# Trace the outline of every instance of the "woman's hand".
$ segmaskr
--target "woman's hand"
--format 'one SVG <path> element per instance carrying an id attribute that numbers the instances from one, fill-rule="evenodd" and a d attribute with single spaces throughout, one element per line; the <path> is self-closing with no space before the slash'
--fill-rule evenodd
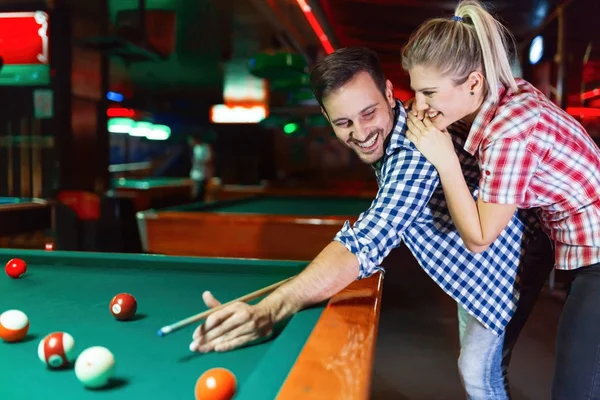
<path id="1" fill-rule="evenodd" d="M 440 131 L 427 116 L 421 120 L 416 116 L 411 113 L 407 113 L 407 124 L 408 130 L 406 136 L 429 161 L 439 170 L 444 168 L 449 162 L 456 164 L 457 157 L 451 136 L 446 130 Z"/>
<path id="2" fill-rule="evenodd" d="M 417 117 L 419 120 L 423 120 L 424 116 L 424 111 L 418 111 L 413 108 L 415 102 L 415 98 L 414 97 L 404 102 L 403 103 L 405 109 L 407 113 L 412 114 L 412 115 Z"/>

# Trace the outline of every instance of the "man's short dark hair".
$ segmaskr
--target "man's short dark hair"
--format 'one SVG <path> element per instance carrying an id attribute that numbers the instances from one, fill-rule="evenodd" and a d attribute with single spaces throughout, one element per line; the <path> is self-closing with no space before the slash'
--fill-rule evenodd
<path id="1" fill-rule="evenodd" d="M 358 74 L 362 72 L 368 72 L 381 92 L 385 97 L 386 79 L 378 55 L 373 51 L 364 47 L 350 47 L 340 49 L 328 55 L 314 66 L 311 72 L 310 83 L 313 94 L 320 105 L 324 108 L 323 103 L 323 98 L 327 96 L 330 92 L 339 88 L 351 80 Z"/>

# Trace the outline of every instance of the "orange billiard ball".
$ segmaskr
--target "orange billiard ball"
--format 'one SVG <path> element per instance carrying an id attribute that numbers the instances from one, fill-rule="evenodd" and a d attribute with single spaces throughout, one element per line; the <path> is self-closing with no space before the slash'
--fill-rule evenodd
<path id="1" fill-rule="evenodd" d="M 22 340 L 27 335 L 30 324 L 28 317 L 24 312 L 15 309 L 13 310 L 8 310 L 0 314 L 0 338 L 7 342 L 17 342 Z"/>
<path id="2" fill-rule="evenodd" d="M 125 293 L 120 293 L 115 296 L 111 301 L 109 306 L 111 314 L 118 320 L 125 321 L 123 320 L 128 320 L 134 316 L 137 310 L 137 302 L 135 298 L 131 294 Z"/>
<path id="3" fill-rule="evenodd" d="M 236 379 L 233 373 L 227 369 L 223 368 L 213 368 L 208 370 L 200 376 L 196 383 L 195 390 L 195 400 L 228 400 L 232 399 L 236 392 L 237 386 Z"/>
<path id="4" fill-rule="evenodd" d="M 27 265 L 25 261 L 21 259 L 15 258 L 8 261 L 5 267 L 6 274 L 12 278 L 17 279 L 25 273 L 27 269 Z"/>

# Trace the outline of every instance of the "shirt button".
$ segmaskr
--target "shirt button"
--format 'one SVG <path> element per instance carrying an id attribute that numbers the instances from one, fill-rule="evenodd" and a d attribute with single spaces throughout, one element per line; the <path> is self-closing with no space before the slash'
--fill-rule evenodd
<path id="1" fill-rule="evenodd" d="M 485 173 L 487 176 L 491 175 L 491 172 L 488 170 L 486 170 Z"/>

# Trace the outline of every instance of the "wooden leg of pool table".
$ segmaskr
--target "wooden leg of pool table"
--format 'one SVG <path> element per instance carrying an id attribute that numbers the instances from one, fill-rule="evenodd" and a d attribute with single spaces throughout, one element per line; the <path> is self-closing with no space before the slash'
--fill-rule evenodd
<path id="1" fill-rule="evenodd" d="M 354 282 L 330 300 L 279 393 L 277 399 L 324 399 L 333 400 L 337 399 L 354 400 L 369 398 L 373 362 L 378 326 L 383 279 L 383 275 L 378 273 L 368 278 Z"/>

